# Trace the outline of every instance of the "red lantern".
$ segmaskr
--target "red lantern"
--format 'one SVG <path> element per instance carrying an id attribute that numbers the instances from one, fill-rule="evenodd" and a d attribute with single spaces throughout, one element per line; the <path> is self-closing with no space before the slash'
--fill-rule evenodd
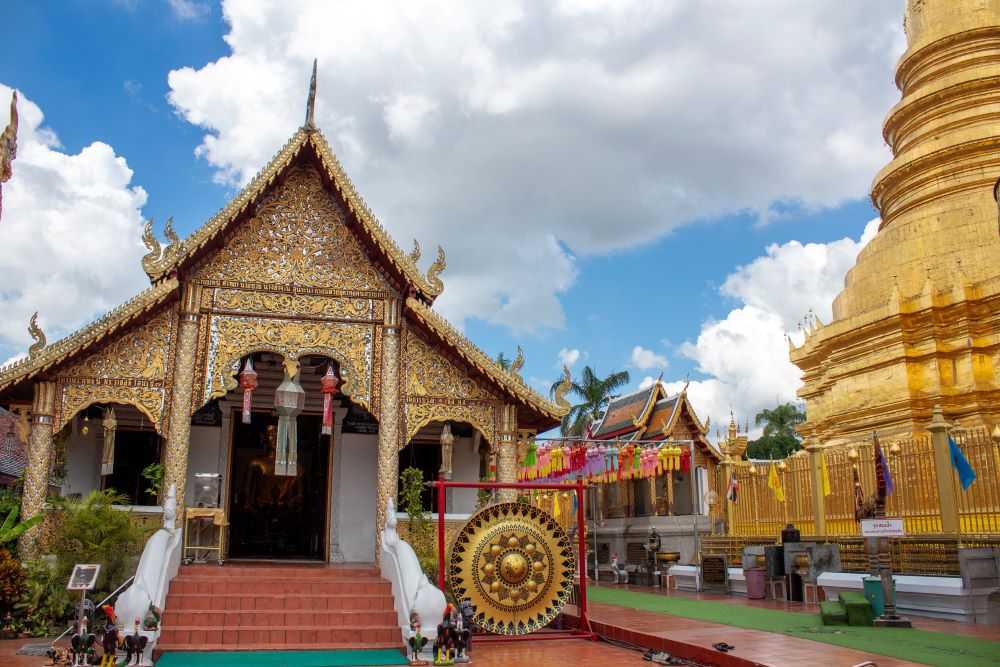
<path id="1" fill-rule="evenodd" d="M 243 369 L 239 375 L 239 383 L 243 390 L 243 404 L 242 421 L 245 425 L 251 423 L 251 415 L 252 393 L 254 389 L 258 387 L 257 372 L 253 369 L 252 360 L 248 357 Z"/>
<path id="2" fill-rule="evenodd" d="M 321 389 L 324 396 L 324 401 L 322 431 L 323 435 L 328 435 L 332 434 L 333 421 L 332 410 L 332 398 L 338 391 L 338 386 L 340 382 L 333 369 L 332 365 L 329 365 L 326 374 L 320 379 Z"/>

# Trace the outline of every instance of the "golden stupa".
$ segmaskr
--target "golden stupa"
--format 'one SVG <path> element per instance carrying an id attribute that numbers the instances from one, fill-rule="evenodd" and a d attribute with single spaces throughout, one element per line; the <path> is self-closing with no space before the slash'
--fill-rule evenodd
<path id="1" fill-rule="evenodd" d="M 937 403 L 949 420 L 960 419 L 963 426 L 990 425 L 1000 421 L 1000 235 L 994 185 L 1000 175 L 1000 0 L 908 0 L 904 20 L 908 47 L 897 65 L 896 81 L 903 98 L 887 113 L 883 133 L 895 156 L 874 178 L 871 197 L 882 216 L 878 234 L 860 253 L 833 305 L 833 322 L 810 325 L 803 346 L 790 349 L 790 360 L 802 370 L 804 385 L 797 394 L 806 401 L 807 422 L 799 429 L 832 444 L 869 437 L 873 429 L 886 436 L 924 430 Z"/>

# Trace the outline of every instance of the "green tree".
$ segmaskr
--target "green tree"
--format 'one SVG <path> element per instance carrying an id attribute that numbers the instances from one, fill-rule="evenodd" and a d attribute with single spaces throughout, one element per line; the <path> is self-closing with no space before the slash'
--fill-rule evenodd
<path id="1" fill-rule="evenodd" d="M 582 400 L 578 403 L 573 405 L 561 424 L 562 435 L 581 435 L 589 423 L 598 418 L 607 406 L 614 391 L 628 384 L 631 379 L 627 370 L 613 373 L 601 379 L 590 366 L 584 366 L 577 379 L 573 380 L 570 391 Z M 554 395 L 562 380 L 552 384 L 551 393 Z"/>
<path id="2" fill-rule="evenodd" d="M 513 361 L 505 356 L 504 352 L 500 352 L 495 360 L 502 370 L 510 370 L 512 365 Z"/>
<path id="3" fill-rule="evenodd" d="M 748 443 L 746 458 L 766 459 L 771 458 L 783 458 L 797 449 L 800 444 L 800 439 L 795 427 L 805 421 L 806 416 L 800 406 L 789 402 L 771 409 L 764 409 L 755 416 L 755 424 L 764 426 L 761 437 Z"/>

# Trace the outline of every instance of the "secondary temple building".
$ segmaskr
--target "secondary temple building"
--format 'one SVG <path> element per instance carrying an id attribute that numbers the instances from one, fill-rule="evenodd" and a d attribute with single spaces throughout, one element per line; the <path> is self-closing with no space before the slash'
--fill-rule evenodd
<path id="1" fill-rule="evenodd" d="M 175 485 L 180 508 L 195 505 L 196 474 L 221 474 L 221 503 L 230 526 L 226 555 L 366 562 L 376 561 L 376 532 L 384 526 L 387 502 L 396 496 L 400 460 L 411 461 L 414 447 L 435 447 L 415 458 L 440 460 L 445 440 L 456 480 L 477 481 L 482 467 L 495 464 L 499 481 L 516 481 L 516 440 L 557 425 L 568 408 L 563 385 L 554 403 L 529 388 L 514 369 L 504 371 L 431 308 L 442 291 L 443 250 L 425 275 L 417 267 L 419 248 L 406 255 L 387 234 L 356 191 L 310 116 L 302 127 L 248 186 L 212 219 L 186 239 L 178 239 L 168 222 L 164 248 L 147 225 L 144 239 L 150 251 L 142 261 L 152 286 L 94 323 L 49 346 L 33 323 L 34 344 L 27 358 L 0 370 L 0 404 L 14 414 L 29 443 L 21 512 L 24 519 L 42 512 L 55 461 L 66 472 L 54 481 L 63 494 L 112 487 L 125 493 L 136 506 L 158 504 L 141 472 L 152 463 L 163 465 L 163 490 Z M 475 490 L 453 497 L 456 512 L 473 510 Z M 324 397 L 334 386 L 332 408 L 324 420 Z M 29 551 L 38 528 L 27 534 Z"/>

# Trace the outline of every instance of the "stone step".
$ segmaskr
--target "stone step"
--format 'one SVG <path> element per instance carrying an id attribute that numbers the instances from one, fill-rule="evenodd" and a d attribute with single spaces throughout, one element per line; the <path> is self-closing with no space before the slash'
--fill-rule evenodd
<path id="1" fill-rule="evenodd" d="M 374 644 L 397 647 L 401 646 L 402 641 L 399 627 L 360 625 L 338 628 L 313 627 L 287 628 L 268 625 L 234 630 L 210 630 L 195 626 L 163 627 L 157 647 L 164 651 L 192 650 L 181 647 L 213 645 L 221 646 L 221 650 L 296 650 L 329 648 L 335 644 L 342 647 L 361 648 Z M 193 650 L 211 650 L 205 648 Z"/>
<path id="2" fill-rule="evenodd" d="M 324 578 L 340 580 L 349 580 L 360 577 L 369 578 L 380 578 L 380 572 L 378 568 L 363 566 L 328 566 L 320 565 L 312 566 L 272 565 L 237 565 L 227 564 L 223 567 L 212 565 L 200 565 L 182 566 L 179 570 L 177 578 L 198 577 L 208 577 L 215 580 L 224 579 L 240 579 L 258 577 L 289 577 Z"/>
<path id="3" fill-rule="evenodd" d="M 177 577 L 170 583 L 170 594 L 236 595 L 245 594 L 267 595 L 272 594 L 318 594 L 341 595 L 374 594 L 391 594 L 390 584 L 381 578 L 369 578 L 347 581 L 336 581 L 295 577 L 283 578 L 256 578 L 239 581 L 220 581 L 207 578 L 185 578 Z"/>
<path id="4" fill-rule="evenodd" d="M 329 594 L 311 595 L 299 594 L 287 596 L 278 594 L 261 595 L 257 594 L 223 595 L 208 596 L 200 593 L 176 594 L 171 590 L 168 596 L 165 610 L 174 610 L 183 612 L 234 611 L 322 611 L 353 610 L 364 611 L 393 609 L 393 597 L 388 594 Z"/>
<path id="5" fill-rule="evenodd" d="M 161 619 L 163 627 L 175 628 L 194 623 L 203 628 L 217 629 L 264 626 L 277 627 L 303 626 L 340 627 L 355 625 L 359 615 L 357 611 L 351 610 L 319 611 L 236 611 L 229 612 L 211 611 L 165 611 Z M 364 616 L 371 625 L 393 626 L 396 621 L 396 611 L 390 606 L 381 610 L 364 611 Z"/>
<path id="6" fill-rule="evenodd" d="M 162 654 L 168 652 L 185 652 L 278 651 L 353 650 L 398 649 L 402 652 L 402 642 L 396 629 L 397 637 L 394 641 L 382 641 L 350 642 L 338 644 L 334 643 L 320 645 L 314 644 L 290 643 L 273 644 L 268 642 L 253 644 L 221 644 L 216 642 L 200 644 L 176 644 L 164 649 L 157 648 L 154 652 L 154 662 Z"/>

